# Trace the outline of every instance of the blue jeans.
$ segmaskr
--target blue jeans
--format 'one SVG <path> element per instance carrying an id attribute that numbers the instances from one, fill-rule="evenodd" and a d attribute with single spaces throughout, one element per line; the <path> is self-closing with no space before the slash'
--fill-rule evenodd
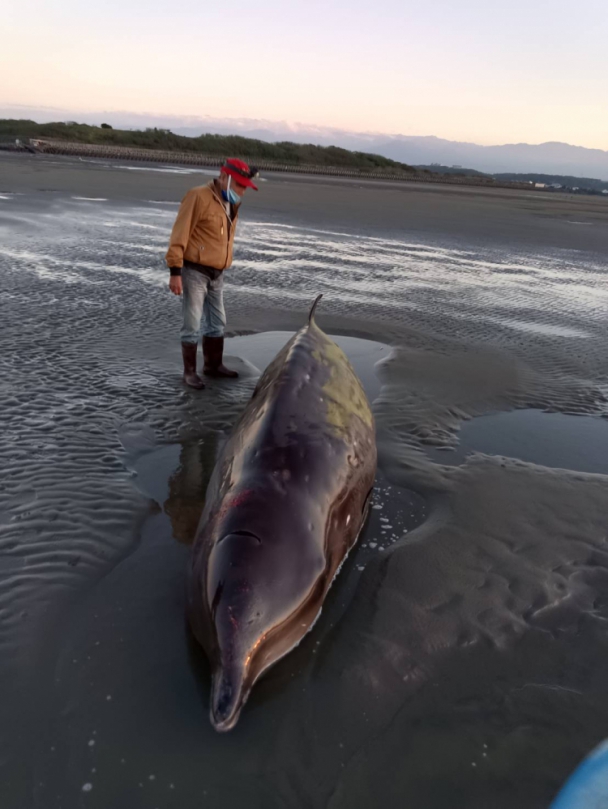
<path id="1" fill-rule="evenodd" d="M 182 301 L 183 323 L 180 334 L 182 343 L 196 343 L 200 340 L 201 328 L 201 319 L 204 318 L 203 335 L 211 337 L 223 337 L 226 323 L 226 317 L 223 302 L 223 272 L 217 279 L 213 280 L 197 270 L 184 266 L 182 270 L 182 280 L 183 290 Z"/>

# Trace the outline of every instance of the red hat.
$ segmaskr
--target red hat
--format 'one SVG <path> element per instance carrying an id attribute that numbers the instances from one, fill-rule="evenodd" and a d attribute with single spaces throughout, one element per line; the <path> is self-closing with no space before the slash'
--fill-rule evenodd
<path id="1" fill-rule="evenodd" d="M 252 178 L 257 176 L 259 172 L 256 167 L 250 167 L 243 161 L 236 158 L 229 158 L 221 168 L 221 172 L 229 175 L 239 184 L 246 187 L 250 187 L 257 191 L 257 186 L 252 182 Z"/>

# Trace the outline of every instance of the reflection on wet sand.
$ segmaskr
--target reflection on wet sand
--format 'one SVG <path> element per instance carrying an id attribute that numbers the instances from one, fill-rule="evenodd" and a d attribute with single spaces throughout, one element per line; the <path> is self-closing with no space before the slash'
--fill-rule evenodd
<path id="1" fill-rule="evenodd" d="M 205 501 L 205 493 L 215 463 L 218 441 L 216 435 L 210 434 L 207 440 L 186 442 L 181 446 L 178 465 L 169 479 L 169 495 L 162 506 L 170 519 L 174 538 L 180 542 L 189 545 L 193 542 Z"/>

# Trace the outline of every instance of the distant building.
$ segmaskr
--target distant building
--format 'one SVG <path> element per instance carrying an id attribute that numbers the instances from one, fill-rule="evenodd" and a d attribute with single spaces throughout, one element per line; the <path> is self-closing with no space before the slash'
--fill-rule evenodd
<path id="1" fill-rule="evenodd" d="M 546 183 L 542 183 L 534 182 L 535 188 L 544 188 L 546 187 Z"/>
<path id="2" fill-rule="evenodd" d="M 563 187 L 561 184 L 557 183 L 554 183 L 550 185 L 550 187 L 557 190 L 557 189 L 561 189 Z"/>

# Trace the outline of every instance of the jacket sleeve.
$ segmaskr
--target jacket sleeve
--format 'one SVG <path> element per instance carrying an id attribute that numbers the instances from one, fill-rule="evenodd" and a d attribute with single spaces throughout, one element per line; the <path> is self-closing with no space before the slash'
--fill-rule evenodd
<path id="1" fill-rule="evenodd" d="M 196 221 L 198 213 L 198 194 L 194 188 L 187 192 L 182 201 L 173 227 L 170 239 L 170 245 L 165 257 L 168 268 L 180 268 L 183 266 L 184 252 L 188 244 L 191 232 Z"/>

